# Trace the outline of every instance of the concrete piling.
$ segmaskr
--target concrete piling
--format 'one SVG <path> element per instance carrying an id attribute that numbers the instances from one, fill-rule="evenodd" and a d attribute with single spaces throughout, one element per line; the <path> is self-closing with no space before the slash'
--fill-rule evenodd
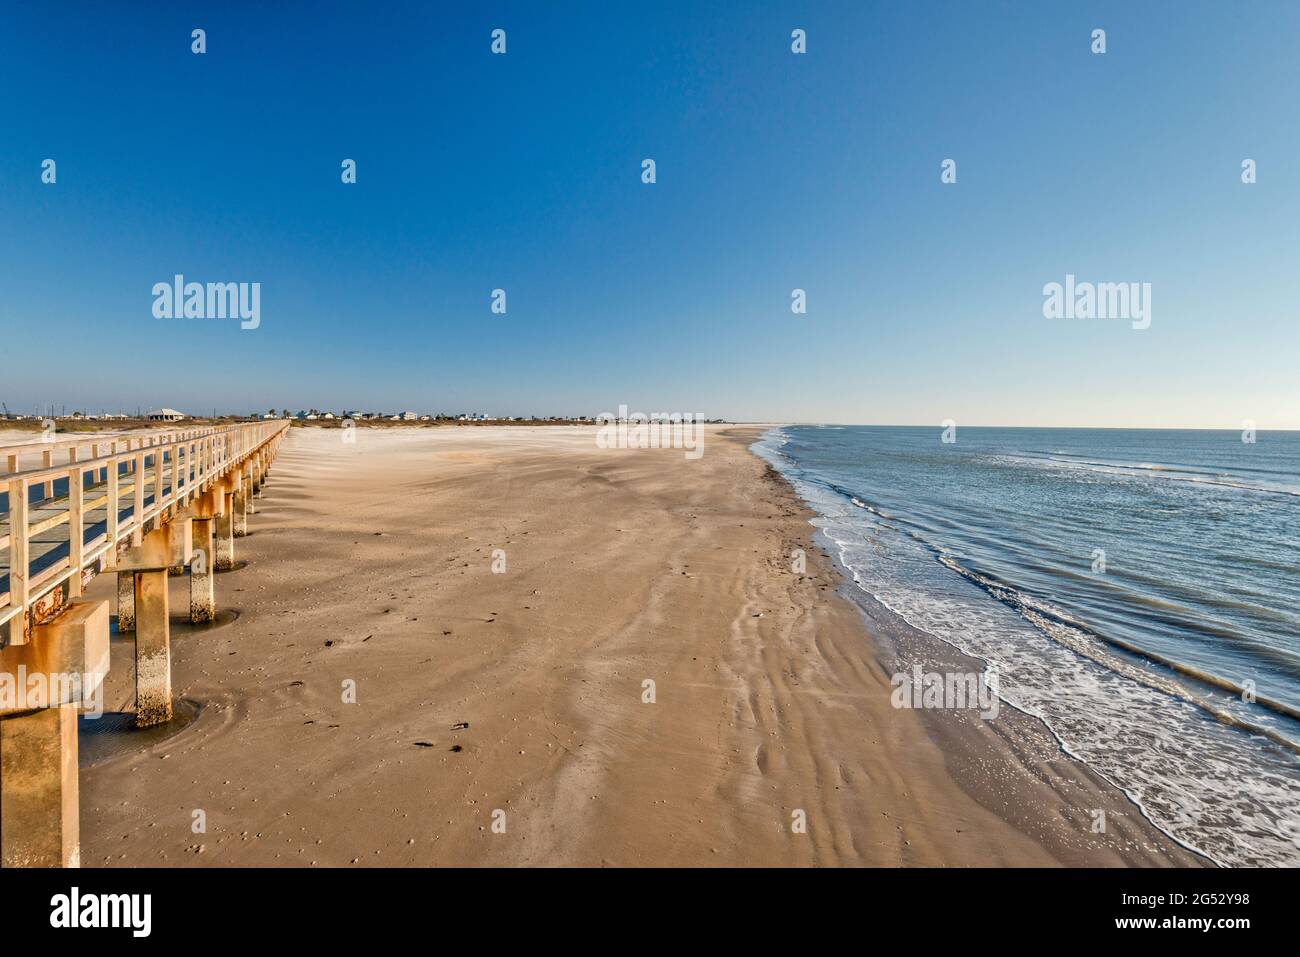
<path id="1" fill-rule="evenodd" d="M 133 572 L 118 572 L 116 576 L 117 580 L 117 621 L 119 634 L 127 634 L 135 631 L 135 585 Z"/>
<path id="2" fill-rule="evenodd" d="M 34 627 L 31 643 L 0 649 L 0 671 L 28 676 L 20 700 L 6 703 L 0 715 L 0 860 L 2 866 L 70 867 L 79 865 L 77 714 L 81 706 L 98 701 L 103 677 L 109 665 L 109 605 L 107 601 L 71 601 L 52 621 Z"/>
<path id="3" fill-rule="evenodd" d="M 234 475 L 233 496 L 233 519 L 232 532 L 235 537 L 245 537 L 247 533 L 247 521 L 248 507 L 246 486 L 242 471 L 236 471 Z"/>
<path id="4" fill-rule="evenodd" d="M 170 632 L 168 574 L 171 567 L 190 564 L 193 546 L 193 522 L 188 516 L 180 515 L 145 534 L 140 547 L 129 549 L 118 566 L 122 573 L 131 573 L 134 583 L 136 674 L 136 723 L 139 728 L 168 722 L 172 715 L 170 672 Z"/>
<path id="5" fill-rule="evenodd" d="M 234 566 L 234 493 L 229 491 L 222 492 L 223 506 L 221 511 L 214 520 L 215 556 L 214 570 L 223 571 L 231 570 Z"/>
<path id="6" fill-rule="evenodd" d="M 75 867 L 80 865 L 77 754 L 77 704 L 66 704 L 0 720 L 0 820 L 0 865 L 7 867 Z"/>
<path id="7" fill-rule="evenodd" d="M 137 614 L 136 637 L 136 727 L 147 727 L 168 722 L 172 716 L 170 669 L 169 600 L 167 570 L 135 572 L 135 599 Z"/>
<path id="8" fill-rule="evenodd" d="M 215 543 L 214 518 L 195 518 L 193 522 L 194 538 L 196 552 L 190 564 L 190 622 L 198 624 L 212 621 L 215 617 L 215 592 L 213 574 L 214 549 Z"/>

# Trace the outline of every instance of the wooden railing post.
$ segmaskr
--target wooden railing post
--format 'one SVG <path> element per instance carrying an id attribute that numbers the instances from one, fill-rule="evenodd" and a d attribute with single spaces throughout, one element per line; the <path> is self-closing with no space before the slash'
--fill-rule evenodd
<path id="1" fill-rule="evenodd" d="M 132 536 L 132 546 L 139 546 L 142 542 L 144 531 L 144 485 L 145 459 L 143 451 L 138 451 L 133 461 L 133 512 L 134 526 Z"/>
<path id="2" fill-rule="evenodd" d="M 48 479 L 41 487 L 40 495 L 42 500 L 53 497 L 53 479 Z M 50 469 L 53 465 L 53 449 L 47 449 L 42 454 L 42 466 Z"/>
<path id="3" fill-rule="evenodd" d="M 120 513 L 119 463 L 114 459 L 105 468 L 107 492 L 106 536 L 109 547 L 107 552 L 108 562 L 106 567 L 111 568 L 116 566 L 116 552 L 118 541 L 118 525 Z"/>
<path id="4" fill-rule="evenodd" d="M 30 564 L 30 548 L 28 527 L 29 515 L 29 484 L 24 478 L 10 480 L 8 489 L 10 528 L 10 555 L 9 582 L 10 604 L 22 611 L 10 623 L 9 645 L 21 644 L 26 641 L 25 613 L 28 603 Z"/>
<path id="5" fill-rule="evenodd" d="M 73 466 L 68 475 L 69 506 L 68 510 L 69 562 L 73 573 L 68 582 L 68 594 L 70 598 L 80 597 L 82 593 L 82 569 L 84 554 L 84 474 L 79 466 Z M 73 457 L 75 463 L 75 453 Z"/>

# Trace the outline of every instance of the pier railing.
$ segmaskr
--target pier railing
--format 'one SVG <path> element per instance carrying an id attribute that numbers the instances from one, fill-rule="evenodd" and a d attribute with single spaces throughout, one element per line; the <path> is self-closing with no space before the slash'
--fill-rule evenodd
<path id="1" fill-rule="evenodd" d="M 41 600 L 67 582 L 69 599 L 80 595 L 89 578 L 113 564 L 115 546 L 133 537 L 138 540 L 147 525 L 174 507 L 182 506 L 289 428 L 287 420 L 197 429 L 161 431 L 141 435 L 31 443 L 0 447 L 8 469 L 2 480 L 6 499 L 0 512 L 0 635 L 10 628 L 10 644 L 24 641 L 11 622 L 34 611 L 36 620 L 26 622 L 25 631 L 48 612 Z M 42 464 L 20 470 L 24 460 L 40 456 Z M 66 525 L 66 535 L 47 534 Z"/>

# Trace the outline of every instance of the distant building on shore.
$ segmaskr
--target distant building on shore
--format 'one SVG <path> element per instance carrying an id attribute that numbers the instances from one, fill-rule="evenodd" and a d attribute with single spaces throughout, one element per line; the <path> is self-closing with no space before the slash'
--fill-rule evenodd
<path id="1" fill-rule="evenodd" d="M 185 414 L 173 409 L 167 408 L 164 408 L 147 413 L 147 418 L 152 421 L 163 421 L 168 422 L 179 421 L 188 417 Z"/>

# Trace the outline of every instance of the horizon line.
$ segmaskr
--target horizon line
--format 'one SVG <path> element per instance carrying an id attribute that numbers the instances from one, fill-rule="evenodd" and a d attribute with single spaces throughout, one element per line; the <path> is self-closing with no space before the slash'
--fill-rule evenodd
<path id="1" fill-rule="evenodd" d="M 947 428 L 948 422 L 918 423 L 756 419 L 736 419 L 704 413 L 691 413 L 707 417 L 696 421 L 708 424 L 741 425 L 779 427 L 831 427 L 920 429 Z M 1099 425 L 969 424 L 953 423 L 957 429 L 1135 431 L 1169 431 L 1237 433 L 1245 431 L 1245 427 L 1130 425 Z M 540 421 L 589 420 L 599 424 L 599 416 L 605 414 L 569 413 L 556 416 L 531 413 L 490 414 L 479 412 L 458 411 L 454 413 L 440 412 L 416 413 L 432 417 L 441 415 L 451 419 L 458 415 L 486 415 L 485 421 L 536 419 Z M 74 420 L 74 415 L 18 412 L 10 410 L 7 415 L 0 415 L 0 423 L 22 421 L 26 419 L 48 417 L 58 420 Z M 185 418 L 199 420 L 210 419 L 262 417 L 263 411 L 237 412 L 217 412 L 213 414 L 185 414 Z M 123 415 L 128 419 L 144 419 L 149 412 L 134 415 L 120 412 L 114 413 L 82 413 L 76 421 L 114 421 L 107 415 Z M 1300 433 L 1300 425 L 1284 427 L 1251 427 L 1255 433 Z M 318 414 L 331 413 L 341 419 L 349 416 L 329 409 L 314 409 Z M 380 415 L 401 414 L 354 409 L 364 415 Z M 287 417 L 290 421 L 302 421 L 295 413 Z M 303 412 L 312 411 L 310 407 L 297 410 Z M 402 412 L 412 411 L 403 407 Z"/>

